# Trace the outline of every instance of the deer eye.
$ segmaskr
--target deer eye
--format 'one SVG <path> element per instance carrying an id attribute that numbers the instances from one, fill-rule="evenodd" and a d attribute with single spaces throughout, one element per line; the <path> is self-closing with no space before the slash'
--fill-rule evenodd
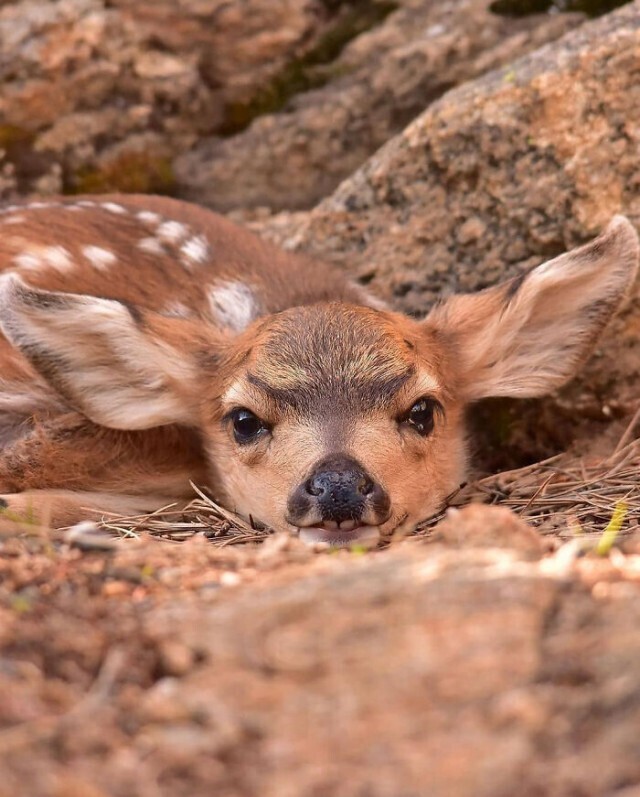
<path id="1" fill-rule="evenodd" d="M 403 415 L 399 418 L 399 422 L 408 426 L 423 437 L 428 436 L 433 430 L 435 422 L 435 413 L 442 410 L 442 406 L 437 400 L 429 398 L 422 398 L 415 402 L 411 408 Z"/>
<path id="2" fill-rule="evenodd" d="M 231 421 L 234 437 L 237 443 L 241 445 L 253 442 L 261 435 L 270 431 L 270 426 L 249 410 L 245 408 L 238 408 L 231 411 L 227 417 Z"/>

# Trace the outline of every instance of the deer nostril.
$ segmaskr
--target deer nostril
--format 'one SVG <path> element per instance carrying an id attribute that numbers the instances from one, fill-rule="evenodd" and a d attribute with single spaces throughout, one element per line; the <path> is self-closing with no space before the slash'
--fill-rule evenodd
<path id="1" fill-rule="evenodd" d="M 357 489 L 360 494 L 365 496 L 369 495 L 374 491 L 375 487 L 374 482 L 370 478 L 365 475 L 359 480 L 357 485 Z"/>
<path id="2" fill-rule="evenodd" d="M 305 489 L 307 493 L 313 496 L 317 497 L 323 495 L 326 491 L 327 485 L 320 478 L 319 480 L 317 477 L 308 479 L 305 484 Z"/>

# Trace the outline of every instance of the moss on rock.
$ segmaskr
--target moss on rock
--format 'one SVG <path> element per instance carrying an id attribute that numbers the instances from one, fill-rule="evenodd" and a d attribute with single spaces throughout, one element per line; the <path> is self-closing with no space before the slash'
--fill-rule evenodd
<path id="1" fill-rule="evenodd" d="M 121 192 L 126 193 L 148 193 L 169 195 L 173 193 L 175 181 L 170 159 L 141 152 L 128 152 L 99 167 L 89 166 L 80 170 L 65 184 L 65 194 Z"/>
<path id="2" fill-rule="evenodd" d="M 398 3 L 391 0 L 357 0 L 352 6 L 338 13 L 334 22 L 311 50 L 292 61 L 268 84 L 259 90 L 248 103 L 229 103 L 225 110 L 225 121 L 220 132 L 224 135 L 233 135 L 245 129 L 256 117 L 278 111 L 295 95 L 322 86 L 337 75 L 323 67 L 335 60 L 349 41 L 383 21 L 390 13 L 398 8 Z"/>
<path id="3" fill-rule="evenodd" d="M 631 1 L 629 0 L 494 0 L 489 7 L 495 13 L 507 16 L 524 16 L 551 11 L 572 12 L 579 12 L 584 13 L 591 17 L 601 16 Z"/>

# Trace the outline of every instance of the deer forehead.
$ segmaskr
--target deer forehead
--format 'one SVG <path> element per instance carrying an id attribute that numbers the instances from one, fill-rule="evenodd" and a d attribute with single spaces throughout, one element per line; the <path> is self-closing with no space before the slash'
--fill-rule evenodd
<path id="1" fill-rule="evenodd" d="M 332 336 L 307 324 L 296 332 L 290 329 L 286 335 L 265 336 L 264 331 L 253 336 L 253 347 L 242 361 L 241 370 L 223 396 L 223 404 L 229 406 L 246 404 L 258 410 L 262 407 L 285 412 L 295 411 L 298 416 L 321 416 L 325 422 L 332 417 L 354 417 L 405 403 L 424 395 L 441 396 L 442 381 L 435 367 L 417 358 L 406 342 L 385 334 L 384 330 L 364 335 L 361 329 L 335 330 Z"/>
<path id="2" fill-rule="evenodd" d="M 321 303 L 292 309 L 265 319 L 260 326 L 248 333 L 250 349 L 242 363 L 243 374 L 238 374 L 231 393 L 237 397 L 243 389 L 248 397 L 258 394 L 258 401 L 264 399 L 303 412 L 320 412 L 327 418 L 334 408 L 340 407 L 343 414 L 350 407 L 359 412 L 380 408 L 419 391 L 438 395 L 442 386 L 435 358 L 431 364 L 404 335 L 411 330 L 397 323 L 393 316 L 368 308 L 339 303 Z"/>
<path id="3" fill-rule="evenodd" d="M 383 314 L 371 309 L 336 303 L 328 303 L 295 308 L 276 317 L 270 327 L 263 332 L 261 345 L 256 346 L 254 361 L 257 373 L 278 387 L 286 388 L 315 383 L 340 381 L 354 383 L 361 380 L 398 378 L 414 368 L 415 358 L 411 345 Z"/>

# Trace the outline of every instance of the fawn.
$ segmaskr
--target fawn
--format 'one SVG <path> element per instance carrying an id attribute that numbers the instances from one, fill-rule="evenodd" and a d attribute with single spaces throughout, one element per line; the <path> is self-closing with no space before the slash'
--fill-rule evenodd
<path id="1" fill-rule="evenodd" d="M 537 397 L 565 383 L 576 371 L 628 291 L 638 265 L 638 238 L 629 220 L 617 216 L 597 240 L 543 264 L 523 276 L 472 295 L 453 295 L 420 322 L 388 309 L 334 267 L 277 249 L 210 211 L 165 197 L 117 196 L 68 198 L 9 206 L 0 211 L 0 500 L 12 513 L 43 514 L 57 528 L 108 512 L 124 514 L 153 511 L 172 502 L 187 503 L 191 494 L 190 481 L 208 486 L 226 507 L 278 530 L 287 529 L 308 542 L 369 543 L 433 514 L 465 476 L 466 451 L 463 411 L 469 403 L 487 396 Z"/>

